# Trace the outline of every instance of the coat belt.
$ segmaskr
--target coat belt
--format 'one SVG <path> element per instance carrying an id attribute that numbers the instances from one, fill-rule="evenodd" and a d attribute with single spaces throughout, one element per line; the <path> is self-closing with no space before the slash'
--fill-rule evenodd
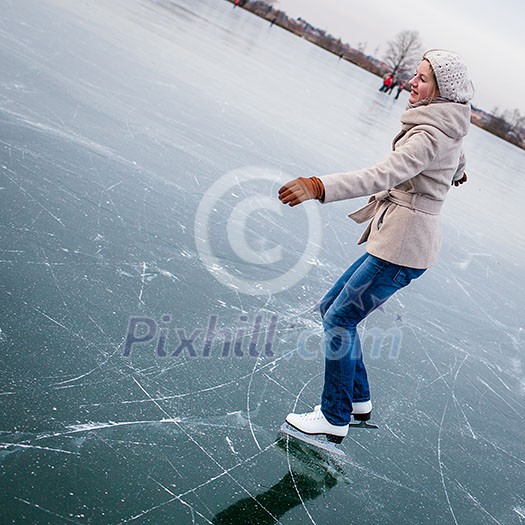
<path id="1" fill-rule="evenodd" d="M 434 200 L 419 194 L 406 192 L 398 189 L 388 189 L 375 194 L 371 197 L 368 204 L 349 214 L 349 217 L 357 223 L 361 223 L 373 218 L 383 203 L 388 202 L 420 212 L 432 215 L 439 215 L 443 201 Z"/>

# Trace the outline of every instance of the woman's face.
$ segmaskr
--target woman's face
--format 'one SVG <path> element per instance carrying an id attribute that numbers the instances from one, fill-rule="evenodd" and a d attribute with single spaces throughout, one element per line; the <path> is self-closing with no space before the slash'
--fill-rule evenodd
<path id="1" fill-rule="evenodd" d="M 409 98 L 409 103 L 413 104 L 421 101 L 427 98 L 439 96 L 439 93 L 433 72 L 430 64 L 427 60 L 423 60 L 419 65 L 413 78 L 408 82 L 411 87 L 411 90 Z"/>

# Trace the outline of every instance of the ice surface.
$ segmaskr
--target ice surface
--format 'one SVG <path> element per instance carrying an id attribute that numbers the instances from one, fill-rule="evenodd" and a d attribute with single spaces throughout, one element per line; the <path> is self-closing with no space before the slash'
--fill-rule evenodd
<path id="1" fill-rule="evenodd" d="M 308 410 L 318 403 L 322 385 L 321 328 L 315 305 L 327 288 L 362 251 L 355 243 L 361 228 L 345 218 L 361 201 L 285 208 L 276 201 L 277 188 L 285 179 L 363 167 L 382 158 L 396 133 L 405 101 L 378 94 L 379 79 L 222 0 L 2 1 L 0 23 L 0 166 L 2 295 L 0 397 L 0 505 L 3 523 L 332 523 L 341 519 L 364 524 L 518 524 L 524 521 L 525 451 L 524 297 L 525 217 L 521 198 L 525 189 L 525 153 L 473 127 L 465 144 L 470 183 L 452 191 L 444 210 L 445 242 L 439 264 L 369 318 L 361 329 L 373 392 L 375 432 L 353 431 L 341 446 L 347 457 L 340 465 L 281 448 L 276 434 L 287 412 Z"/>

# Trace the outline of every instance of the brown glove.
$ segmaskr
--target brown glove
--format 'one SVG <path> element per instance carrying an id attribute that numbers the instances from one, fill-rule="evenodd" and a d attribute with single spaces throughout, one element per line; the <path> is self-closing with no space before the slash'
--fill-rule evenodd
<path id="1" fill-rule="evenodd" d="M 283 204 L 287 204 L 292 207 L 311 199 L 324 200 L 325 192 L 324 186 L 321 180 L 316 177 L 304 178 L 302 176 L 287 183 L 279 189 L 279 198 Z"/>
<path id="2" fill-rule="evenodd" d="M 456 186 L 456 187 L 466 182 L 467 182 L 468 178 L 467 173 L 464 173 L 462 177 L 462 178 L 459 179 L 455 181 L 453 181 L 454 186 Z"/>

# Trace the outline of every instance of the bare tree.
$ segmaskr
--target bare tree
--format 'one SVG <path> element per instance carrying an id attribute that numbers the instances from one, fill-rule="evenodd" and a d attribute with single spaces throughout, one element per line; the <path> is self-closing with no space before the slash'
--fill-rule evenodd
<path id="1" fill-rule="evenodd" d="M 387 43 L 388 47 L 386 54 L 384 56 L 385 61 L 391 69 L 394 76 L 397 74 L 405 74 L 416 67 L 422 56 L 422 46 L 418 31 L 405 30 L 397 34 L 395 38 Z"/>
<path id="2" fill-rule="evenodd" d="M 503 117 L 510 125 L 515 132 L 517 132 L 525 128 L 525 115 L 521 115 L 520 110 L 516 108 L 513 110 L 508 110 L 503 113 Z"/>

